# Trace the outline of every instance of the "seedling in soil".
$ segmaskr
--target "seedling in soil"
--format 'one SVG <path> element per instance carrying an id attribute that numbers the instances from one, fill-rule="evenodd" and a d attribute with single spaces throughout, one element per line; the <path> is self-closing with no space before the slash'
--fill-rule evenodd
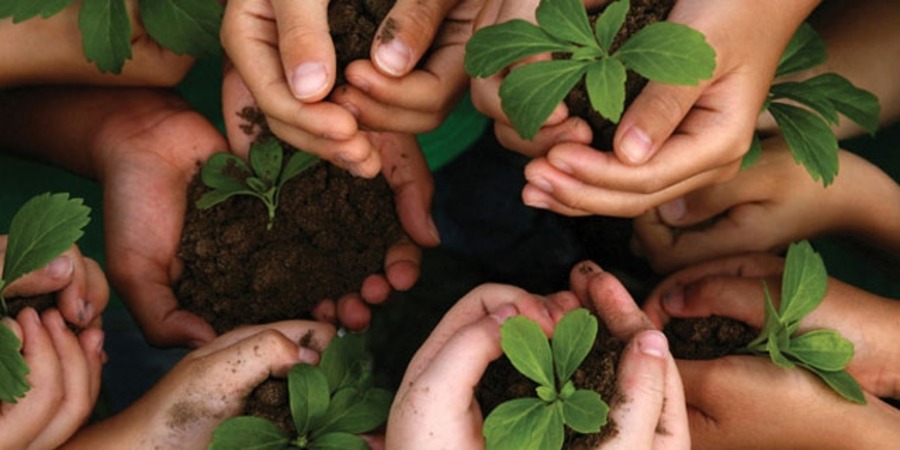
<path id="1" fill-rule="evenodd" d="M 521 316 L 509 319 L 501 327 L 501 347 L 512 364 L 521 374 L 538 384 L 535 397 L 513 399 L 498 405 L 485 420 L 483 430 L 488 450 L 523 449 L 557 450 L 562 447 L 565 437 L 565 425 L 581 434 L 598 433 L 607 420 L 608 406 L 598 394 L 591 390 L 577 389 L 571 380 L 572 376 L 588 355 L 596 338 L 598 327 L 597 319 L 585 309 L 576 309 L 566 314 L 557 325 L 550 343 L 535 322 Z"/>
<path id="2" fill-rule="evenodd" d="M 319 366 L 300 364 L 293 367 L 288 374 L 288 388 L 292 418 L 297 431 L 296 436 L 289 436 L 275 424 L 259 417 L 241 416 L 226 420 L 214 431 L 209 450 L 282 449 L 323 449 L 364 450 L 370 448 L 365 440 L 356 435 L 374 430 L 386 421 L 393 396 L 389 391 L 372 387 L 369 359 L 361 336 L 349 334 L 333 339 L 323 354 Z"/>
<path id="3" fill-rule="evenodd" d="M 872 135 L 877 131 L 880 112 L 880 106 L 877 97 L 868 91 L 858 88 L 845 78 L 835 73 L 825 73 L 803 81 L 780 82 L 773 85 L 764 106 L 773 116 L 781 131 L 795 161 L 803 165 L 815 181 L 821 180 L 826 188 L 838 173 L 838 141 L 830 127 L 838 123 L 840 113 Z M 825 62 L 827 55 L 824 41 L 808 23 L 798 29 L 782 57 L 777 68 L 776 77 L 792 74 L 813 68 Z M 759 137 L 755 136 L 750 150 L 742 161 L 745 168 L 758 159 L 762 151 Z"/>
<path id="4" fill-rule="evenodd" d="M 854 354 L 854 344 L 835 331 L 824 329 L 810 331 L 800 335 L 796 334 L 801 320 L 818 307 L 825 295 L 828 277 L 823 261 L 806 240 L 789 246 L 782 283 L 781 302 L 778 310 L 774 307 L 768 287 L 764 281 L 765 301 L 765 322 L 759 336 L 747 345 L 746 350 L 753 354 L 768 354 L 772 361 L 781 368 L 792 369 L 799 365 L 814 373 L 836 392 L 847 400 L 862 404 L 867 403 L 862 391 L 856 380 L 844 370 Z"/>
<path id="5" fill-rule="evenodd" d="M 281 190 L 285 183 L 319 161 L 319 157 L 303 152 L 294 152 L 283 167 L 284 156 L 282 148 L 276 139 L 270 139 L 262 143 L 254 143 L 249 151 L 250 166 L 234 155 L 224 152 L 217 153 L 211 156 L 201 170 L 201 178 L 204 184 L 211 189 L 197 201 L 196 206 L 200 209 L 207 209 L 235 195 L 248 195 L 258 198 L 265 204 L 268 214 L 267 230 L 272 228 Z"/>
<path id="6" fill-rule="evenodd" d="M 488 77 L 524 58 L 546 53 L 567 54 L 569 58 L 533 62 L 512 70 L 502 82 L 499 93 L 503 110 L 523 138 L 532 139 L 555 108 L 583 78 L 591 104 L 597 112 L 614 123 L 618 122 L 624 109 L 626 72 L 631 70 L 647 79 L 670 84 L 697 85 L 700 80 L 710 78 L 715 70 L 715 52 L 701 33 L 684 25 L 668 22 L 657 22 L 641 29 L 615 49 L 613 45 L 630 8 L 629 0 L 620 0 L 607 6 L 592 28 L 585 9 L 580 0 L 541 0 L 536 12 L 537 25 L 518 19 L 479 29 L 466 45 L 465 69 L 472 77 Z"/>
<path id="7" fill-rule="evenodd" d="M 0 287 L 0 302 L 3 317 L 9 314 L 4 292 L 6 287 L 19 278 L 48 264 L 71 247 L 83 234 L 83 229 L 89 222 L 90 208 L 84 205 L 82 199 L 70 199 L 67 193 L 54 194 L 46 193 L 32 198 L 22 206 L 13 218 L 10 225 Z M 20 351 L 22 344 L 12 331 L 5 326 L 0 326 L 0 401 L 8 403 L 16 403 L 30 388 L 26 378 L 30 371 Z"/>
<path id="8" fill-rule="evenodd" d="M 186 54 L 197 57 L 220 52 L 219 33 L 223 11 L 221 3 L 216 0 L 144 0 L 139 2 L 140 20 L 149 35 L 162 46 L 178 54 Z M 132 31 L 125 0 L 84 0 L 79 7 L 78 26 L 81 32 L 84 52 L 88 61 L 93 62 L 103 72 L 120 73 L 126 60 L 131 59 L 131 39 Z M 74 0 L 5 0 L 0 7 L 0 19 L 12 17 L 14 24 L 39 16 L 45 19 L 55 15 L 72 5 Z"/>

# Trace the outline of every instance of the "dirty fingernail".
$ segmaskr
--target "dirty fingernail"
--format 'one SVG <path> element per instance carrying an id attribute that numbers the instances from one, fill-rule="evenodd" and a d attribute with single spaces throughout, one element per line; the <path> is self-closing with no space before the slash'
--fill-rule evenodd
<path id="1" fill-rule="evenodd" d="M 316 62 L 312 62 L 302 64 L 296 68 L 290 82 L 291 88 L 295 97 L 302 100 L 312 96 L 323 90 L 327 84 L 327 71 L 323 64 Z"/>
<path id="2" fill-rule="evenodd" d="M 299 358 L 300 362 L 308 364 L 315 364 L 319 362 L 320 357 L 319 353 L 313 350 L 301 346 L 299 350 Z"/>
<path id="3" fill-rule="evenodd" d="M 376 51 L 374 56 L 375 62 L 382 70 L 391 75 L 396 76 L 400 76 L 404 75 L 411 61 L 411 50 L 400 40 L 395 38 L 380 45 Z"/>
<path id="4" fill-rule="evenodd" d="M 659 206 L 659 213 L 664 222 L 671 224 L 675 224 L 681 221 L 681 220 L 687 213 L 685 198 L 681 197 L 663 204 Z"/>
<path id="5" fill-rule="evenodd" d="M 638 128 L 633 127 L 626 132 L 622 141 L 621 146 L 622 151 L 628 162 L 635 164 L 643 163 L 649 158 L 652 146 L 652 142 L 647 134 Z"/>
<path id="6" fill-rule="evenodd" d="M 73 264 L 71 258 L 67 255 L 61 255 L 48 264 L 46 268 L 46 274 L 53 278 L 63 278 L 69 276 L 74 270 Z"/>
<path id="7" fill-rule="evenodd" d="M 637 345 L 641 352 L 647 355 L 659 358 L 663 358 L 668 351 L 668 344 L 665 336 L 662 332 L 655 330 L 650 330 L 639 335 Z"/>
<path id="8" fill-rule="evenodd" d="M 678 312 L 683 311 L 685 307 L 684 296 L 683 290 L 677 289 L 668 292 L 663 295 L 662 300 L 663 305 L 666 310 L 670 312 Z"/>
<path id="9" fill-rule="evenodd" d="M 438 243 L 442 242 L 441 241 L 440 235 L 437 227 L 432 217 L 428 217 L 428 222 L 429 232 L 434 240 Z"/>

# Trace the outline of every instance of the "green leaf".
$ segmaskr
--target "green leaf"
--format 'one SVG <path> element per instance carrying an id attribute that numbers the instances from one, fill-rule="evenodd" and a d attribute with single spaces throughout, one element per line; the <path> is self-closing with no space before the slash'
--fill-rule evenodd
<path id="1" fill-rule="evenodd" d="M 817 32 L 807 23 L 803 23 L 794 35 L 788 45 L 779 62 L 776 72 L 776 77 L 780 77 L 792 73 L 812 68 L 825 62 L 827 55 L 825 44 Z"/>
<path id="2" fill-rule="evenodd" d="M 577 390 L 571 380 L 569 380 L 564 382 L 562 387 L 559 393 L 559 397 L 564 400 L 571 396 Z"/>
<path id="3" fill-rule="evenodd" d="M 749 343 L 746 348 L 752 352 L 757 353 L 763 353 L 767 352 L 765 344 L 780 330 L 785 328 L 775 307 L 772 300 L 768 285 L 763 279 L 764 307 L 765 314 L 764 325 L 758 336 Z"/>
<path id="4" fill-rule="evenodd" d="M 565 424 L 575 431 L 582 434 L 595 433 L 599 432 L 602 426 L 606 424 L 609 408 L 602 398 L 597 392 L 590 390 L 577 390 L 568 398 L 562 404 L 562 411 Z"/>
<path id="5" fill-rule="evenodd" d="M 803 108 L 778 102 L 774 102 L 769 105 L 769 109 L 781 130 L 794 159 L 805 167 L 814 180 L 821 180 L 826 187 L 831 183 L 838 172 L 838 143 L 828 124 L 816 115 Z"/>
<path id="6" fill-rule="evenodd" d="M 551 343 L 554 364 L 560 384 L 568 381 L 590 352 L 594 344 L 598 329 L 597 319 L 586 309 L 578 308 L 567 313 L 557 324 Z"/>
<path id="7" fill-rule="evenodd" d="M 120 73 L 125 62 L 132 57 L 130 40 L 132 31 L 129 17 L 123 0 L 84 0 L 79 13 L 79 27 L 81 31 L 84 51 L 87 60 L 95 63 L 101 72 L 107 72 Z"/>
<path id="8" fill-rule="evenodd" d="M 17 399 L 23 397 L 30 388 L 26 378 L 30 372 L 29 368 L 20 351 L 22 343 L 10 329 L 4 324 L 0 324 L 0 402 L 13 404 L 17 403 Z"/>
<path id="9" fill-rule="evenodd" d="M 355 387 L 361 389 L 365 389 L 370 386 L 360 381 L 370 380 L 362 375 L 367 372 L 371 359 L 366 349 L 365 335 L 360 333 L 347 333 L 331 340 L 328 346 L 322 353 L 318 367 L 322 370 L 326 377 L 332 393 L 347 387 Z"/>
<path id="10" fill-rule="evenodd" d="M 592 106 L 597 112 L 614 123 L 618 123 L 624 108 L 625 96 L 626 69 L 618 60 L 611 58 L 605 58 L 588 66 L 585 80 L 587 92 Z"/>
<path id="11" fill-rule="evenodd" d="M 240 190 L 246 189 L 242 179 L 252 175 L 250 168 L 243 160 L 232 154 L 224 152 L 220 152 L 212 155 L 203 166 L 200 171 L 201 179 L 205 186 L 214 189 L 218 189 L 227 191 Z M 235 177 L 234 171 L 240 172 L 242 175 L 240 179 Z"/>
<path id="12" fill-rule="evenodd" d="M 486 448 L 490 450 L 538 450 L 552 448 L 556 449 L 561 448 L 564 438 L 564 429 L 561 410 L 554 404 L 549 406 L 536 398 L 531 397 L 515 399 L 502 403 L 492 411 L 484 421 L 483 430 L 486 442 Z"/>
<path id="13" fill-rule="evenodd" d="M 763 151 L 760 138 L 758 134 L 754 132 L 752 139 L 751 144 L 749 149 L 742 159 L 740 170 L 744 170 L 750 167 L 759 161 Z"/>
<path id="14" fill-rule="evenodd" d="M 255 193 L 246 189 L 241 189 L 239 190 L 214 190 L 206 192 L 195 203 L 195 207 L 199 209 L 204 210 L 222 202 L 235 195 L 250 195 L 255 196 Z"/>
<path id="15" fill-rule="evenodd" d="M 362 438 L 349 433 L 337 432 L 339 433 L 328 433 L 318 437 L 313 441 L 309 447 L 312 450 L 369 450 L 370 448 L 367 442 Z"/>
<path id="16" fill-rule="evenodd" d="M 540 128 L 553 111 L 584 75 L 588 66 L 583 62 L 567 60 L 555 60 L 551 61 L 541 61 L 525 65 L 514 70 L 506 77 L 500 88 L 501 107 L 521 136 L 526 139 L 533 139 Z"/>
<path id="17" fill-rule="evenodd" d="M 330 406 L 320 422 L 312 432 L 313 440 L 322 435 L 328 433 L 344 432 L 354 434 L 369 432 L 382 424 L 386 421 L 393 398 L 392 393 L 383 389 L 373 389 L 363 392 L 351 387 L 334 392 Z"/>
<path id="18" fill-rule="evenodd" d="M 279 427 L 266 419 L 250 416 L 242 416 L 227 419 L 223 422 L 213 431 L 212 440 L 207 450 L 278 450 L 291 448 L 289 444 L 289 437 L 283 433 Z"/>
<path id="19" fill-rule="evenodd" d="M 297 151 L 290 157 L 281 174 L 279 181 L 279 186 L 283 185 L 289 180 L 311 167 L 321 160 L 315 155 L 301 151 Z"/>
<path id="20" fill-rule="evenodd" d="M 598 46 L 597 42 L 594 38 L 585 8 L 579 0 L 542 0 L 535 11 L 537 24 L 547 33 L 558 39 L 579 44 L 583 46 Z"/>
<path id="21" fill-rule="evenodd" d="M 578 48 L 568 43 L 555 39 L 535 25 L 520 19 L 516 19 L 508 22 L 483 28 L 475 32 L 466 45 L 466 51 L 464 64 L 466 72 L 473 77 L 486 77 L 496 73 L 513 63 L 527 57 L 544 53 L 557 52 L 565 52 L 570 53 Z"/>
<path id="22" fill-rule="evenodd" d="M 13 17 L 13 23 L 17 23 L 39 16 L 46 19 L 58 13 L 72 4 L 74 0 L 31 0 L 21 1 L 5 0 L 4 5 L 0 5 L 0 18 Z"/>
<path id="23" fill-rule="evenodd" d="M 554 388 L 553 363 L 550 345 L 541 328 L 533 321 L 522 316 L 517 316 L 506 321 L 501 327 L 501 347 L 513 366 L 523 375 L 541 385 Z"/>
<path id="24" fill-rule="evenodd" d="M 44 266 L 69 249 L 83 234 L 83 229 L 90 221 L 90 208 L 84 205 L 82 199 L 70 198 L 68 193 L 45 193 L 32 198 L 23 205 L 12 219 L 9 231 L 2 278 L 5 280 L 7 286 L 20 277 Z"/>
<path id="25" fill-rule="evenodd" d="M 838 118 L 837 109 L 823 91 L 809 85 L 805 82 L 784 82 L 773 85 L 770 90 L 774 99 L 783 98 L 789 99 L 806 106 L 819 114 L 824 119 L 831 124 L 838 124 Z"/>
<path id="26" fill-rule="evenodd" d="M 766 342 L 766 348 L 769 354 L 771 361 L 778 366 L 787 369 L 793 369 L 795 365 L 784 353 L 785 346 L 778 343 L 785 341 L 779 338 L 777 333 L 773 336 L 772 334 Z M 787 335 L 782 331 L 781 336 Z"/>
<path id="27" fill-rule="evenodd" d="M 250 149 L 249 155 L 250 165 L 259 178 L 271 184 L 275 183 L 282 169 L 283 155 L 283 151 L 279 143 L 274 139 L 270 139 L 265 142 L 253 144 Z"/>
<path id="28" fill-rule="evenodd" d="M 790 244 L 787 253 L 783 275 L 782 283 L 781 304 L 779 310 L 782 322 L 788 327 L 797 323 L 816 308 L 824 298 L 827 287 L 828 277 L 822 258 L 812 247 L 808 241 Z"/>
<path id="29" fill-rule="evenodd" d="M 878 98 L 870 92 L 855 86 L 847 79 L 835 73 L 825 73 L 805 81 L 806 85 L 811 89 L 819 92 L 830 100 L 839 112 L 871 134 L 875 134 L 879 126 L 880 113 L 881 109 Z"/>
<path id="30" fill-rule="evenodd" d="M 613 56 L 623 62 L 625 66 L 650 80 L 671 84 L 690 85 L 698 85 L 700 80 L 710 78 L 715 70 L 716 62 L 716 53 L 707 42 L 703 34 L 687 26 L 670 22 L 656 22 L 638 31 L 619 48 Z"/>
<path id="31" fill-rule="evenodd" d="M 310 430 L 311 424 L 324 416 L 330 408 L 330 399 L 328 383 L 324 373 L 317 367 L 304 364 L 297 364 L 288 372 L 288 383 L 291 412 L 295 426 L 300 436 L 306 435 Z"/>
<path id="32" fill-rule="evenodd" d="M 600 45 L 605 51 L 609 52 L 616 36 L 622 27 L 630 7 L 630 2 L 627 0 L 620 0 L 609 4 L 597 20 L 595 24 L 595 34 Z"/>
<path id="33" fill-rule="evenodd" d="M 139 2 L 140 11 L 143 24 L 149 35 L 163 46 L 177 54 L 185 54 L 197 57 L 212 54 L 218 54 L 220 48 L 219 33 L 223 12 L 223 6 L 216 0 L 153 0 Z"/>
<path id="34" fill-rule="evenodd" d="M 852 342 L 844 338 L 838 332 L 831 330 L 814 330 L 791 339 L 789 353 L 805 365 L 815 367 L 823 371 L 836 371 L 843 370 L 852 358 L 854 354 L 854 346 Z"/>
<path id="35" fill-rule="evenodd" d="M 551 403 L 557 399 L 558 395 L 556 391 L 553 387 L 545 386 L 541 385 L 536 388 L 537 397 L 547 403 Z"/>
<path id="36" fill-rule="evenodd" d="M 804 366 L 823 380 L 830 388 L 849 401 L 860 404 L 866 404 L 867 402 L 862 389 L 859 384 L 850 374 L 843 370 L 837 371 L 824 371 L 808 366 Z"/>

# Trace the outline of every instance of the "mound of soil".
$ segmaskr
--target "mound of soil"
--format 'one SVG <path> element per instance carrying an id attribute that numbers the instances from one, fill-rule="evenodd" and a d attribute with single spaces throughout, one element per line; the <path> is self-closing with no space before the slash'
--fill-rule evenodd
<path id="1" fill-rule="evenodd" d="M 328 12 L 328 18 L 331 34 L 335 49 L 338 70 L 336 76 L 336 85 L 340 85 L 345 83 L 343 71 L 352 61 L 369 58 L 372 43 L 377 29 L 397 0 L 333 0 L 329 3 Z M 384 42 L 390 41 L 393 37 L 394 26 L 393 21 L 388 21 L 378 38 Z"/>

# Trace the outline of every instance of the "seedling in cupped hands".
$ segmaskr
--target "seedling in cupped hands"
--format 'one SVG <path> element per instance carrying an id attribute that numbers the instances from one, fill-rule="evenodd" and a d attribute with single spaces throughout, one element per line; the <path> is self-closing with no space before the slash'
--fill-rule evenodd
<path id="1" fill-rule="evenodd" d="M 878 127 L 881 106 L 876 96 L 865 90 L 858 88 L 845 78 L 835 73 L 824 73 L 803 81 L 786 81 L 773 84 L 763 109 L 770 112 L 778 125 L 795 161 L 803 165 L 815 181 L 821 180 L 824 186 L 830 185 L 838 173 L 838 141 L 830 127 L 838 123 L 840 114 L 857 124 L 873 136 Z M 826 61 L 827 55 L 824 41 L 809 24 L 803 24 L 794 35 L 777 67 L 776 77 L 793 74 L 816 67 Z M 745 156 L 742 165 L 746 167 L 754 163 L 761 156 L 762 148 L 759 137 L 755 136 L 750 150 Z"/>
<path id="2" fill-rule="evenodd" d="M 6 287 L 19 278 L 48 264 L 71 247 L 83 234 L 83 229 L 89 222 L 90 208 L 84 205 L 82 199 L 70 199 L 67 193 L 53 194 L 45 193 L 32 198 L 22 206 L 13 218 L 9 230 L 2 274 L 0 281 L 0 304 L 3 316 L 8 316 L 8 307 L 4 293 Z M 12 331 L 4 325 L 0 325 L 0 401 L 8 403 L 16 403 L 30 388 L 26 378 L 30 371 L 20 351 L 22 344 Z"/>
<path id="3" fill-rule="evenodd" d="M 514 399 L 498 405 L 484 421 L 483 432 L 488 450 L 518 450 L 523 449 L 546 450 L 559 450 L 564 443 L 566 426 L 581 434 L 597 433 L 606 422 L 609 408 L 597 392 L 575 388 L 571 378 L 590 352 L 598 331 L 598 320 L 583 308 L 568 313 L 558 322 L 550 344 L 537 323 L 521 316 L 509 319 L 501 327 L 501 346 L 506 357 L 521 374 L 538 384 L 535 397 Z"/>
<path id="4" fill-rule="evenodd" d="M 823 300 L 826 292 L 828 276 L 823 261 L 806 240 L 789 246 L 783 275 L 780 307 L 775 309 L 768 287 L 764 281 L 765 305 L 765 322 L 759 336 L 749 343 L 745 350 L 753 354 L 767 354 L 777 366 L 791 370 L 797 366 L 805 368 L 819 377 L 838 394 L 850 401 L 865 405 L 866 401 L 858 382 L 844 370 L 854 354 L 854 344 L 835 331 L 822 329 L 796 335 L 800 321 L 815 309 Z"/>
<path id="5" fill-rule="evenodd" d="M 253 144 L 249 152 L 250 167 L 235 155 L 223 152 L 212 155 L 201 169 L 201 181 L 212 190 L 205 193 L 196 203 L 198 209 L 207 209 L 235 195 L 248 195 L 258 198 L 265 204 L 268 214 L 267 229 L 272 229 L 281 191 L 285 183 L 319 161 L 319 157 L 303 152 L 295 152 L 284 165 L 283 151 L 277 140 L 270 139 L 262 143 Z"/>
<path id="6" fill-rule="evenodd" d="M 303 449 L 366 450 L 370 447 L 358 434 L 370 432 L 380 426 L 386 421 L 393 396 L 389 391 L 372 387 L 369 356 L 365 349 L 364 336 L 352 334 L 334 338 L 323 353 L 318 367 L 300 363 L 293 367 L 288 374 L 288 389 L 290 400 L 291 413 L 297 432 L 296 436 L 289 436 L 275 424 L 263 418 L 248 416 L 235 417 L 225 421 L 214 431 L 209 450 L 284 449 L 298 448 Z"/>
<path id="7" fill-rule="evenodd" d="M 630 4 L 628 0 L 622 0 L 609 4 L 592 28 L 585 9 L 580 0 L 541 0 L 536 12 L 537 25 L 518 19 L 479 29 L 466 46 L 465 69 L 472 77 L 488 77 L 525 58 L 546 53 L 568 54 L 570 59 L 555 59 L 529 63 L 511 71 L 502 82 L 499 93 L 503 111 L 523 138 L 531 140 L 555 108 L 583 78 L 592 107 L 600 114 L 614 123 L 618 123 L 624 108 L 627 70 L 631 70 L 647 79 L 670 84 L 697 85 L 700 80 L 710 78 L 715 70 L 715 52 L 701 33 L 684 25 L 668 22 L 657 22 L 642 28 L 614 50 L 613 43 L 623 26 Z"/>

